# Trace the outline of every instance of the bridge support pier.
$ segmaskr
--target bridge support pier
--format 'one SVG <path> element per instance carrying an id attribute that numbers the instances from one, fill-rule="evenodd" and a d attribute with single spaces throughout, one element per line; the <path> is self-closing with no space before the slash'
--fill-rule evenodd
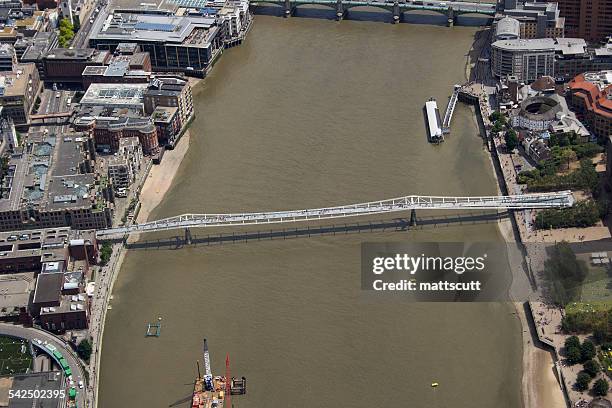
<path id="1" fill-rule="evenodd" d="M 398 1 L 395 1 L 393 5 L 393 23 L 396 24 L 400 22 L 401 16 L 401 12 L 400 7 Z"/>
<path id="2" fill-rule="evenodd" d="M 192 244 L 192 236 L 189 228 L 185 228 L 184 239 L 185 244 L 190 245 Z"/>
<path id="3" fill-rule="evenodd" d="M 447 18 L 447 25 L 448 27 L 452 27 L 455 25 L 456 21 L 456 16 L 452 7 L 448 9 Z"/>
<path id="4" fill-rule="evenodd" d="M 417 220 L 416 209 L 412 209 L 411 212 L 410 216 L 410 220 L 409 225 L 412 226 L 417 226 Z"/>
<path id="5" fill-rule="evenodd" d="M 343 0 L 337 0 L 336 5 L 336 20 L 338 21 L 342 21 L 344 18 L 347 12 L 344 8 L 342 1 Z"/>
<path id="6" fill-rule="evenodd" d="M 293 15 L 294 8 L 293 7 L 290 0 L 285 0 L 284 3 L 284 17 L 289 17 Z"/>

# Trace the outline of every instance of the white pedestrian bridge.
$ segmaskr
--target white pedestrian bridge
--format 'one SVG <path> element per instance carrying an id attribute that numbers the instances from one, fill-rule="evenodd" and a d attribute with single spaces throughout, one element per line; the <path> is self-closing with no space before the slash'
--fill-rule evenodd
<path id="1" fill-rule="evenodd" d="M 502 196 L 462 197 L 423 196 L 413 195 L 378 201 L 323 208 L 265 212 L 214 214 L 186 214 L 148 222 L 121 227 L 100 230 L 96 231 L 97 238 L 107 238 L 139 233 L 193 228 L 262 225 L 314 221 L 342 218 L 420 210 L 438 210 L 535 209 L 558 208 L 571 207 L 575 201 L 570 190 L 558 192 Z"/>

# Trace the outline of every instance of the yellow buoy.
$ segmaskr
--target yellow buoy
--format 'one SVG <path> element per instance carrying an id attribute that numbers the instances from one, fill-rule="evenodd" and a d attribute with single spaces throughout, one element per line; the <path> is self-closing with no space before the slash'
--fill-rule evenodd
<path id="1" fill-rule="evenodd" d="M 432 387 L 434 388 L 439 386 L 439 383 L 435 382 L 432 382 L 431 384 L 431 388 Z"/>

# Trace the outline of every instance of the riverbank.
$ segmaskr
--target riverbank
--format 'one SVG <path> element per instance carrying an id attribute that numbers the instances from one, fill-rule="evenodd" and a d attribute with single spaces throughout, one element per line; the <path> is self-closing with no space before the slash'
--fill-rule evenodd
<path id="1" fill-rule="evenodd" d="M 102 351 L 106 315 L 109 308 L 114 286 L 122 266 L 127 251 L 121 242 L 113 245 L 113 253 L 108 265 L 103 268 L 100 273 L 95 302 L 92 312 L 92 321 L 90 334 L 92 338 L 92 346 L 93 352 L 90 360 L 89 371 L 94 373 L 94 381 L 88 384 L 90 397 L 89 406 L 98 407 L 98 399 L 100 371 L 100 358 Z M 190 133 L 187 129 L 174 149 L 166 152 L 161 163 L 151 168 L 139 194 L 140 210 L 137 217 L 137 222 L 145 222 L 153 210 L 160 203 L 172 184 L 182 161 L 190 146 Z M 129 240 L 137 240 L 139 236 L 133 236 Z"/>
<path id="2" fill-rule="evenodd" d="M 147 221 L 151 213 L 159 204 L 163 200 L 164 196 L 170 188 L 182 161 L 188 150 L 190 143 L 190 131 L 186 130 L 179 142 L 173 150 L 166 151 L 160 164 L 152 167 L 139 195 L 139 199 L 141 206 L 136 221 L 140 223 Z"/>

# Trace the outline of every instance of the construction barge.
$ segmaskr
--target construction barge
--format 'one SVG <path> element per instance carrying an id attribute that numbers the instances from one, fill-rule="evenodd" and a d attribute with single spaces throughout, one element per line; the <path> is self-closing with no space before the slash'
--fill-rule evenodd
<path id="1" fill-rule="evenodd" d="M 222 408 L 225 406 L 231 408 L 231 395 L 241 395 L 246 394 L 246 378 L 241 376 L 240 380 L 230 376 L 230 365 L 229 354 L 226 355 L 226 371 L 225 376 L 213 376 L 211 371 L 210 358 L 206 339 L 204 339 L 204 355 L 205 375 L 201 376 L 199 361 L 197 363 L 198 376 L 195 380 L 191 408 Z"/>

